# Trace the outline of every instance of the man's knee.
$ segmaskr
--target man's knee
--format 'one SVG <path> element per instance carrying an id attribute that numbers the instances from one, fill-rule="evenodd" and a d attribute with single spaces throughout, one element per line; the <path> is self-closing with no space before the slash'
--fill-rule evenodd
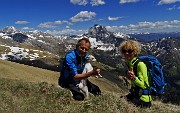
<path id="1" fill-rule="evenodd" d="M 83 94 L 79 93 L 74 93 L 73 96 L 74 99 L 80 101 L 84 100 L 84 98 L 85 98 Z"/>
<path id="2" fill-rule="evenodd" d="M 129 101 L 131 101 L 135 98 L 133 94 L 131 93 L 130 93 L 126 95 L 126 99 Z"/>

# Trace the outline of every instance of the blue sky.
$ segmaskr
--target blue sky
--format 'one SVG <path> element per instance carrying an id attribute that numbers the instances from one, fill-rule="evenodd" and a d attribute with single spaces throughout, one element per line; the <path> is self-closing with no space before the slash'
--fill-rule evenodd
<path id="1" fill-rule="evenodd" d="M 0 0 L 0 29 L 9 26 L 14 26 L 20 30 L 29 31 L 35 30 L 39 30 L 58 35 L 59 34 L 81 34 L 87 32 L 87 30 L 95 24 L 100 24 L 107 27 L 108 30 L 113 32 L 132 33 L 160 32 L 173 32 L 180 31 L 180 0 Z"/>

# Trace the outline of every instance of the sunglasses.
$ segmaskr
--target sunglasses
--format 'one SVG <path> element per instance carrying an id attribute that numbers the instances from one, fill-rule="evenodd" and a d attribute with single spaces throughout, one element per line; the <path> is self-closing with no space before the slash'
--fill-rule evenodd
<path id="1" fill-rule="evenodd" d="M 127 50 L 122 50 L 122 53 L 126 53 L 130 54 L 135 51 L 133 50 L 129 50 L 131 49 Z"/>
<path id="2" fill-rule="evenodd" d="M 84 47 L 81 47 L 80 45 L 80 49 L 83 50 L 87 51 L 90 50 Z"/>

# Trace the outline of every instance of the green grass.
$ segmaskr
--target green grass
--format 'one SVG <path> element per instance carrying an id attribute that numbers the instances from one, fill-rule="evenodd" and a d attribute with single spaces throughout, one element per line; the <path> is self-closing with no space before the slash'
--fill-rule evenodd
<path id="1" fill-rule="evenodd" d="M 54 85 L 50 84 L 46 82 L 37 83 L 29 82 L 25 82 L 20 80 L 16 80 L 4 78 L 0 78 L 0 91 L 1 89 L 0 96 L 0 112 L 3 113 L 7 112 L 8 113 L 85 113 L 83 112 L 92 113 L 142 113 L 146 112 L 152 113 L 150 112 L 161 113 L 176 113 L 180 112 L 180 110 L 179 106 L 177 106 L 170 104 L 164 104 L 159 101 L 157 101 L 153 103 L 153 107 L 149 109 L 142 109 L 134 107 L 133 105 L 128 103 L 123 98 L 119 98 L 118 94 L 113 93 L 103 92 L 101 96 L 95 97 L 92 95 L 90 95 L 90 99 L 87 99 L 83 101 L 77 101 L 73 100 L 69 91 L 68 90 L 59 88 Z"/>
<path id="2" fill-rule="evenodd" d="M 80 113 L 88 112 L 105 113 L 112 113 L 119 112 L 121 111 L 122 113 L 126 112 L 127 113 L 128 111 L 125 107 L 126 105 L 118 98 L 108 93 L 104 94 L 103 95 L 98 97 L 93 98 L 95 97 L 91 94 L 89 100 L 81 101 L 75 101 L 72 99 L 70 94 L 68 90 L 64 89 L 60 89 L 53 85 L 51 85 L 45 82 L 39 83 L 37 84 L 29 82 L 24 82 L 19 80 L 15 80 L 2 78 L 0 80 L 0 90 L 1 88 L 0 97 L 0 105 L 1 103 L 0 110 L 2 112 L 9 112 L 24 113 L 28 112 L 35 113 L 75 113 L 75 112 Z"/>
<path id="3" fill-rule="evenodd" d="M 72 98 L 70 93 L 68 90 L 57 87 L 57 82 L 59 75 L 59 73 L 51 71 L 33 67 L 15 63 L 11 62 L 5 61 L 0 60 L 0 113 L 86 113 L 84 112 L 91 113 L 154 113 L 180 113 L 180 109 L 179 106 L 168 103 L 163 103 L 160 101 L 153 101 L 152 108 L 148 109 L 143 109 L 137 108 L 130 103 L 128 103 L 125 99 L 119 97 L 125 94 L 118 86 L 105 78 L 99 79 L 92 77 L 90 79 L 93 83 L 97 84 L 102 90 L 102 95 L 97 97 L 90 94 L 90 98 L 83 101 L 76 101 Z"/>

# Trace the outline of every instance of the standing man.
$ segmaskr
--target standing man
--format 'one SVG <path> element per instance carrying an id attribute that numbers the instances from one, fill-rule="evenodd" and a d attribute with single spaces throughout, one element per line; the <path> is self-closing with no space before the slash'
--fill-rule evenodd
<path id="1" fill-rule="evenodd" d="M 61 71 L 61 75 L 59 78 L 59 84 L 61 87 L 69 89 L 72 93 L 75 100 L 84 100 L 85 97 L 83 93 L 82 94 L 78 88 L 77 84 L 79 84 L 81 80 L 82 79 L 90 77 L 92 75 L 97 75 L 100 73 L 100 69 L 99 68 L 95 68 L 91 71 L 86 73 L 82 73 L 83 70 L 86 63 L 88 54 L 87 54 L 91 46 L 89 39 L 85 38 L 83 38 L 79 40 L 76 46 L 76 49 L 73 50 L 65 56 L 63 64 Z M 95 85 L 88 80 L 87 81 L 88 91 L 96 96 L 101 94 L 101 91 L 98 86 Z"/>

